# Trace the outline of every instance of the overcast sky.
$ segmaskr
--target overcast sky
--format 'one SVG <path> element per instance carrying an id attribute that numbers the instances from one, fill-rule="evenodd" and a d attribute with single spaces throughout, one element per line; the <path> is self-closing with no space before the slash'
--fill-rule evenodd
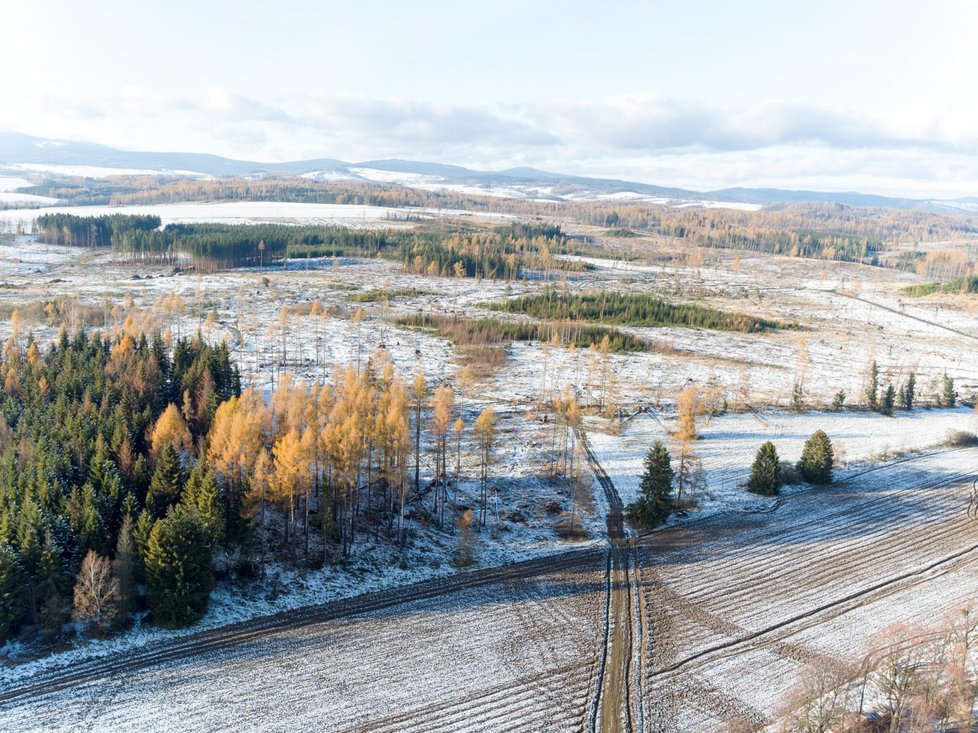
<path id="1" fill-rule="evenodd" d="M 496 169 L 524 164 L 564 172 L 704 189 L 735 185 L 797 187 L 933 196 L 978 196 L 978 2 L 889 0 L 614 2 L 541 1 L 277 2 L 4 0 L 0 17 L 0 130 L 101 143 L 129 149 L 204 152 L 262 161 L 323 157 L 351 160 L 397 157 Z"/>

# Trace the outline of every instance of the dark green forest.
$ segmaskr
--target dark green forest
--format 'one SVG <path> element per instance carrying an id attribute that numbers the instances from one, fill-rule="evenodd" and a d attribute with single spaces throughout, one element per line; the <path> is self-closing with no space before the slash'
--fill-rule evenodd
<path id="1" fill-rule="evenodd" d="M 154 446 L 149 432 L 170 405 L 181 404 L 188 436 L 180 450 L 188 452 L 206 435 L 219 404 L 240 392 L 240 378 L 225 346 L 211 347 L 198 340 L 181 340 L 169 351 L 161 338 L 124 334 L 112 339 L 80 332 L 71 338 L 65 331 L 48 350 L 8 342 L 2 368 L 3 391 L 0 395 L 0 641 L 10 638 L 26 624 L 53 635 L 71 615 L 76 575 L 90 552 L 126 565 L 119 576 L 132 604 L 132 587 L 147 582 L 156 622 L 168 625 L 186 623 L 204 612 L 210 577 L 210 547 L 216 527 L 224 527 L 226 513 L 220 508 L 213 475 L 202 465 L 186 476 L 187 457 L 170 444 Z M 174 612 L 172 598 L 178 575 L 195 567 L 201 576 L 195 596 Z M 199 489 L 186 493 L 185 483 Z"/>
<path id="2" fill-rule="evenodd" d="M 523 314 L 546 320 L 582 321 L 615 325 L 650 327 L 667 326 L 694 327 L 751 333 L 775 329 L 785 325 L 743 314 L 727 312 L 707 307 L 690 304 L 672 304 L 649 295 L 606 291 L 602 293 L 575 295 L 560 292 L 555 288 L 549 288 L 539 294 L 526 296 L 489 305 L 492 309 L 509 313 Z"/>
<path id="3" fill-rule="evenodd" d="M 443 276 L 515 279 L 521 276 L 523 268 L 585 270 L 583 263 L 554 259 L 552 255 L 579 251 L 557 226 L 513 224 L 482 231 L 436 224 L 416 229 L 359 230 L 341 226 L 300 226 L 276 224 L 224 224 L 214 223 L 170 224 L 161 229 L 160 217 L 119 215 L 82 217 L 66 214 L 45 214 L 37 218 L 35 226 L 40 241 L 67 246 L 107 247 L 135 262 L 177 263 L 179 254 L 189 257 L 194 268 L 206 271 L 277 264 L 285 258 L 356 257 L 382 257 L 401 261 L 410 271 L 436 276 Z"/>

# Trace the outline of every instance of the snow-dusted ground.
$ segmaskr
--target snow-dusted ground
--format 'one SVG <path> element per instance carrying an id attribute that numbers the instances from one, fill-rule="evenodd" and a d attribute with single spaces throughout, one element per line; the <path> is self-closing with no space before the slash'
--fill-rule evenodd
<path id="1" fill-rule="evenodd" d="M 56 203 L 57 199 L 37 195 L 17 192 L 20 189 L 33 185 L 25 179 L 18 177 L 0 176 L 0 204 L 4 204 L 8 205 L 15 204 L 44 205 Z"/>
<path id="2" fill-rule="evenodd" d="M 638 552 L 646 651 L 642 682 L 644 730 L 715 730 L 737 714 L 762 724 L 773 719 L 807 662 L 824 657 L 858 663 L 868 638 L 893 621 L 931 623 L 974 599 L 978 574 L 971 556 L 978 548 L 966 509 L 972 479 L 978 469 L 978 451 L 966 448 L 890 465 L 833 486 L 790 496 L 772 512 L 716 514 L 704 520 L 659 531 L 640 541 Z M 181 659 L 166 661 L 5 705 L 5 731 L 144 731 L 148 719 L 161 731 L 207 731 L 235 727 L 258 731 L 286 731 L 313 726 L 336 731 L 567 731 L 586 727 L 600 655 L 605 587 L 600 552 L 592 565 L 469 589 L 344 618 L 277 631 Z"/>
<path id="3" fill-rule="evenodd" d="M 275 202 L 253 202 L 223 201 L 190 203 L 123 206 L 57 206 L 32 209 L 11 209 L 0 212 L 0 224 L 19 225 L 27 231 L 38 216 L 48 213 L 63 213 L 81 216 L 97 216 L 110 214 L 155 215 L 160 217 L 164 225 L 171 223 L 215 222 L 220 223 L 253 223 L 332 224 L 355 227 L 369 227 L 388 226 L 396 223 L 448 216 L 469 216 L 465 211 L 358 205 Z"/>
<path id="4" fill-rule="evenodd" d="M 652 669 L 677 666 L 675 671 L 646 678 L 647 719 L 657 723 L 656 731 L 715 730 L 737 714 L 760 724 L 775 720 L 807 665 L 825 658 L 841 663 L 860 664 L 873 634 L 896 622 L 932 628 L 976 599 L 975 524 L 966 511 L 973 481 L 978 475 L 978 451 L 972 448 L 934 454 L 867 473 L 836 485 L 791 496 L 774 512 L 754 514 L 730 513 L 653 534 L 640 551 L 646 607 L 653 640 Z M 677 532 L 687 541 L 676 547 Z"/>
<path id="5" fill-rule="evenodd" d="M 811 431 L 824 428 L 845 458 L 839 476 L 850 476 L 882 461 L 880 456 L 939 444 L 949 430 L 976 428 L 969 410 L 921 410 L 891 418 L 857 412 L 782 413 L 806 352 L 806 397 L 812 405 L 825 405 L 843 387 L 851 403 L 860 399 L 866 366 L 873 357 L 880 363 L 883 384 L 916 369 L 920 397 L 931 401 L 944 370 L 956 379 L 961 397 L 970 400 L 978 389 L 977 314 L 942 302 L 901 300 L 897 288 L 919 279 L 880 268 L 711 252 L 708 266 L 619 263 L 593 259 L 594 270 L 565 278 L 570 291 L 613 289 L 650 293 L 802 324 L 803 330 L 747 335 L 686 328 L 627 329 L 671 348 L 608 358 L 618 399 L 627 406 L 652 406 L 671 429 L 675 394 L 691 380 L 705 392 L 714 383 L 736 409 L 745 393 L 760 415 L 733 413 L 699 423 L 704 439 L 696 443 L 710 494 L 686 522 L 669 531 L 683 532 L 773 505 L 738 488 L 761 441 L 772 439 L 785 459 L 794 460 Z M 230 343 L 245 380 L 269 389 L 283 368 L 310 380 L 383 349 L 405 376 L 422 368 L 431 383 L 453 379 L 467 425 L 487 403 L 498 408 L 501 434 L 493 468 L 501 513 L 521 512 L 527 523 L 505 519 L 479 536 L 478 564 L 487 566 L 565 549 L 542 505 L 555 499 L 565 512 L 569 506 L 567 487 L 544 479 L 551 435 L 542 403 L 570 384 L 584 403 L 601 396 L 601 359 L 585 351 L 527 343 L 510 345 L 508 363 L 487 380 L 465 387 L 456 380 L 461 359 L 445 339 L 391 325 L 390 318 L 420 311 L 484 316 L 483 303 L 535 291 L 546 283 L 530 279 L 514 283 L 436 278 L 409 274 L 390 261 L 353 259 L 296 261 L 282 267 L 197 275 L 117 261 L 110 253 L 42 246 L 25 237 L 0 237 L 0 306 L 7 312 L 38 299 L 65 298 L 103 310 L 109 327 L 127 311 L 181 334 L 195 333 Z M 560 707 L 580 691 L 578 677 L 565 693 L 548 688 L 562 679 L 546 659 L 562 655 L 567 640 L 556 629 L 547 640 L 538 618 L 575 618 L 577 639 L 585 616 L 601 605 L 603 587 L 580 592 L 594 609 L 565 611 L 534 596 L 490 634 L 479 627 L 478 592 L 444 606 L 412 607 L 402 626 L 368 619 L 243 650 L 225 687 L 206 678 L 227 660 L 215 657 L 203 666 L 177 665 L 165 673 L 187 703 L 171 720 L 173 730 L 192 728 L 197 715 L 208 722 L 194 695 L 213 703 L 234 683 L 246 690 L 263 654 L 259 679 L 270 686 L 305 652 L 313 655 L 299 677 L 315 699 L 362 699 L 364 707 L 381 715 L 442 699 L 444 714 L 460 715 L 452 700 L 492 702 L 485 678 L 503 670 L 498 682 Z M 202 628 L 450 572 L 455 538 L 432 531 L 420 531 L 404 565 L 385 545 L 359 547 L 352 566 L 283 579 L 276 591 L 220 588 Z M 666 431 L 651 418 L 641 414 L 627 423 L 620 437 L 605 433 L 605 419 L 587 419 L 592 444 L 626 501 L 633 497 L 647 445 Z M 84 728 L 134 730 L 141 714 L 154 714 L 158 687 L 147 673 L 123 698 L 92 687 L 64 699 Z M 416 703 L 399 698 L 376 675 L 387 657 L 419 663 L 410 641 L 424 637 L 438 653 L 424 667 L 464 680 L 457 699 L 426 676 Z M 136 648 L 174 633 L 144 627 L 104 644 L 85 645 L 62 656 L 2 671 L 0 686 L 83 656 Z M 289 221 L 337 221 L 359 226 L 367 219 L 389 225 L 374 206 L 339 211 L 303 209 Z M 497 646 L 529 624 L 541 638 L 513 659 L 517 673 L 498 660 Z M 741 568 L 767 556 L 765 548 L 732 541 L 715 551 Z M 697 553 L 687 553 L 670 571 L 681 585 L 701 571 L 730 572 L 730 568 L 701 566 Z M 474 446 L 466 440 L 461 499 L 471 506 L 477 493 Z M 356 685 L 318 669 L 333 666 L 328 650 L 338 643 L 337 665 L 347 670 L 366 659 L 363 683 Z M 421 291 L 386 302 L 352 303 L 350 293 L 375 289 Z M 603 502 L 599 491 L 584 521 L 591 543 L 601 542 Z M 909 485 L 937 468 L 911 461 L 905 474 L 879 472 Z M 265 205 L 247 204 L 236 212 L 246 220 L 278 220 Z M 59 324 L 41 320 L 23 324 L 40 340 L 54 338 Z M 272 730 L 290 712 L 276 703 L 257 728 Z M 177 293 L 187 306 L 181 317 L 162 311 L 161 300 Z M 29 729 L 30 716 L 43 708 L 14 711 L 12 730 Z M 527 726 L 502 718 L 498 729 L 543 730 L 529 712 Z M 863 488 L 877 492 L 905 507 L 905 496 L 874 483 Z M 191 205 L 189 216 L 215 217 L 221 205 Z M 314 318 L 299 313 L 319 299 L 332 315 Z M 286 320 L 287 360 L 281 356 L 283 306 L 295 310 Z M 795 492 L 773 516 L 810 494 Z M 769 663 L 778 674 L 788 675 L 780 658 Z M 367 317 L 359 324 L 348 317 L 360 307 Z M 496 614 L 506 594 L 484 607 Z M 61 726 L 45 716 L 35 729 Z M 0 321 L 0 339 L 9 335 L 10 322 Z M 426 454 L 422 468 L 429 477 L 433 460 Z M 863 302 L 846 295 L 856 283 Z M 0 219 L 14 225 L 20 220 L 5 212 Z M 528 682 L 532 665 L 544 673 Z M 966 451 L 950 461 L 974 460 Z M 577 610 L 577 590 L 566 601 Z M 734 572 L 730 584 L 747 582 Z M 755 678 L 740 672 L 745 687 Z M 770 701 L 749 699 L 763 709 Z M 96 705 L 87 713 L 82 698 Z"/>
<path id="6" fill-rule="evenodd" d="M 916 409 L 911 412 L 897 411 L 893 418 L 870 412 L 808 412 L 801 414 L 787 412 L 731 413 L 711 418 L 699 417 L 699 438 L 692 446 L 702 466 L 703 487 L 698 491 L 700 508 L 696 516 L 722 511 L 755 509 L 770 504 L 770 500 L 750 494 L 744 489 L 755 453 L 764 441 L 774 442 L 780 459 L 794 463 L 800 458 L 804 442 L 817 430 L 824 430 L 832 441 L 836 456 L 836 475 L 839 479 L 907 453 L 938 447 L 952 433 L 962 431 L 974 434 L 978 429 L 978 414 L 968 406 L 950 409 Z M 670 449 L 676 469 L 679 447 L 671 435 L 676 431 L 675 414 L 651 416 L 643 412 L 628 420 L 617 434 L 609 431 L 607 421 L 598 419 L 589 420 L 591 447 L 626 504 L 637 499 L 645 455 L 655 440 L 660 440 Z"/>

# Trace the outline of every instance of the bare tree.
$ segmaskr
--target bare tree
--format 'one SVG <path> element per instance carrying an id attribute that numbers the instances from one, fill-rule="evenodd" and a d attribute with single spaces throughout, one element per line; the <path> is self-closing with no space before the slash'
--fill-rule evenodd
<path id="1" fill-rule="evenodd" d="M 118 580 L 113 576 L 111 563 L 107 558 L 99 556 L 94 550 L 90 550 L 82 563 L 74 590 L 74 605 L 73 618 L 77 621 L 89 622 L 99 632 L 110 626 L 117 618 L 119 613 L 120 596 Z"/>

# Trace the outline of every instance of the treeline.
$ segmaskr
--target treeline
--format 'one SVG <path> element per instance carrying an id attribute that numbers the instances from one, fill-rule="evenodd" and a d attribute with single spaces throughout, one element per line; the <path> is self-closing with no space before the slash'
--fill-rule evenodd
<path id="1" fill-rule="evenodd" d="M 450 385 L 429 385 L 419 371 L 408 385 L 381 351 L 361 369 L 339 369 L 328 382 L 300 383 L 283 373 L 269 399 L 253 387 L 241 391 L 239 375 L 224 346 L 210 347 L 198 338 L 178 341 L 171 353 L 159 335 L 149 338 L 126 331 L 112 338 L 65 334 L 46 351 L 13 338 L 6 344 L 0 379 L 0 643 L 28 628 L 54 638 L 70 617 L 99 632 L 109 631 L 146 607 L 154 623 L 170 626 L 190 624 L 205 612 L 216 572 L 246 576 L 262 573 L 268 560 L 315 565 L 348 553 L 359 537 L 406 539 L 411 518 L 460 534 L 458 563 L 471 562 L 472 531 L 486 521 L 496 417 L 490 406 L 468 427 L 456 408 Z M 449 485 L 461 481 L 463 440 L 469 433 L 478 451 L 480 496 L 474 507 L 450 499 Z M 421 482 L 422 447 L 430 439 L 436 469 Z"/>
<path id="2" fill-rule="evenodd" d="M 552 258 L 569 249 L 568 240 L 558 227 L 548 225 L 512 224 L 483 231 L 470 231 L 438 225 L 412 230 L 385 229 L 365 230 L 339 226 L 314 225 L 186 223 L 168 225 L 161 231 L 159 217 L 119 215 L 96 217 L 82 217 L 66 214 L 52 214 L 39 217 L 34 226 L 41 241 L 72 246 L 109 247 L 132 261 L 171 262 L 180 254 L 191 258 L 194 268 L 208 271 L 231 268 L 274 264 L 286 258 L 350 256 L 370 257 L 381 256 L 402 261 L 409 270 L 427 275 L 516 279 L 525 268 L 584 270 L 585 264 Z"/>
<path id="3" fill-rule="evenodd" d="M 752 333 L 784 327 L 783 324 L 738 313 L 731 313 L 703 306 L 688 304 L 672 304 L 649 295 L 608 291 L 592 294 L 575 294 L 563 293 L 553 287 L 548 287 L 542 293 L 525 296 L 489 305 L 493 310 L 527 315 L 547 320 L 584 321 L 617 325 L 648 327 L 666 326 L 695 327 Z"/>
<path id="4" fill-rule="evenodd" d="M 192 596 L 178 613 L 164 604 L 154 608 L 159 623 L 178 623 L 202 613 L 201 594 L 205 606 L 210 572 L 210 549 L 218 523 L 217 497 L 205 468 L 190 473 L 197 491 L 174 518 L 173 512 L 181 497 L 173 490 L 174 476 L 184 471 L 178 453 L 204 441 L 220 404 L 240 391 L 239 377 L 224 346 L 213 348 L 195 340 L 178 342 L 171 354 L 158 335 L 151 339 L 126 332 L 112 339 L 79 333 L 72 339 L 63 331 L 60 340 L 43 353 L 34 342 L 7 341 L 0 370 L 4 387 L 0 396 L 0 641 L 9 638 L 26 624 L 55 635 L 73 612 L 90 607 L 92 596 L 107 589 L 73 589 L 81 567 L 103 569 L 110 556 L 117 564 L 114 592 L 120 604 L 132 608 L 136 602 L 135 585 L 147 583 L 150 598 L 182 594 L 180 575 L 192 572 L 195 559 L 205 558 L 203 586 L 187 590 Z M 170 552 L 173 542 L 187 542 L 176 558 Z M 182 430 L 166 432 L 176 422 Z"/>
<path id="5" fill-rule="evenodd" d="M 938 241 L 974 237 L 978 230 L 978 218 L 970 215 L 814 202 L 767 207 L 759 211 L 614 202 L 513 199 L 447 191 L 426 191 L 397 185 L 355 181 L 319 182 L 294 176 L 271 177 L 258 181 L 241 178 L 167 180 L 160 176 L 119 176 L 93 181 L 73 180 L 34 187 L 25 191 L 78 203 L 94 203 L 118 205 L 233 200 L 299 202 L 452 209 L 504 213 L 521 217 L 563 218 L 615 230 L 673 236 L 698 246 L 730 247 L 822 258 L 871 261 L 886 244 L 899 241 Z"/>
<path id="6" fill-rule="evenodd" d="M 577 348 L 601 348 L 606 351 L 619 352 L 631 352 L 648 351 L 651 344 L 639 338 L 615 329 L 578 322 L 566 321 L 556 321 L 541 323 L 483 318 L 478 319 L 422 313 L 411 316 L 400 317 L 397 321 L 397 325 L 417 328 L 430 329 L 457 345 L 468 346 L 504 343 L 514 341 L 532 341 L 553 342 Z"/>
<path id="7" fill-rule="evenodd" d="M 420 274 L 497 279 L 518 279 L 525 269 L 558 269 L 580 271 L 587 267 L 583 263 L 554 259 L 553 254 L 564 253 L 568 248 L 568 240 L 558 226 L 513 223 L 484 232 L 454 232 L 433 236 L 429 234 L 416 237 L 411 245 L 402 249 L 401 258 L 407 269 Z"/>
<path id="8" fill-rule="evenodd" d="M 40 241 L 50 244 L 93 248 L 108 247 L 117 248 L 124 237 L 144 236 L 157 231 L 161 225 L 161 217 L 150 215 L 126 215 L 78 216 L 60 213 L 39 215 L 34 224 L 34 230 Z"/>

